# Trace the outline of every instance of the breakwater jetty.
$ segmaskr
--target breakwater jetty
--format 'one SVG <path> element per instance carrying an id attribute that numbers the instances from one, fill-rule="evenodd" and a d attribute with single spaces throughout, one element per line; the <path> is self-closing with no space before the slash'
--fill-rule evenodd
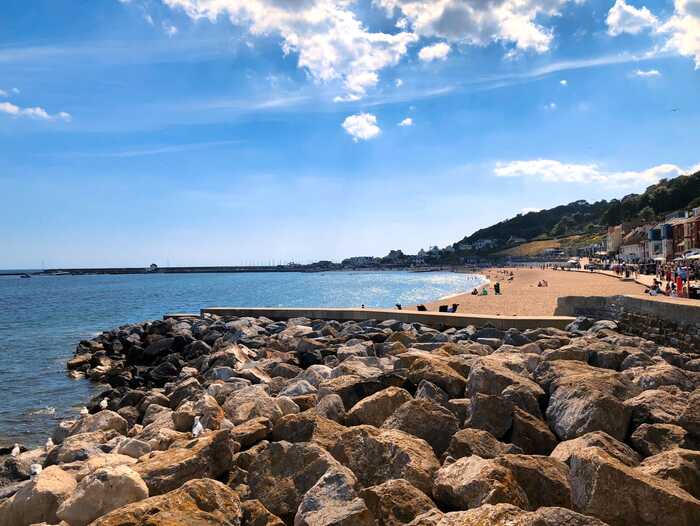
<path id="1" fill-rule="evenodd" d="M 475 326 L 438 328 L 417 320 L 383 319 L 333 319 L 330 309 L 320 320 L 293 312 L 239 312 L 207 309 L 200 315 L 173 315 L 164 319 L 119 326 L 79 343 L 67 366 L 70 375 L 107 385 L 72 418 L 60 422 L 46 446 L 26 451 L 19 447 L 0 462 L 0 524 L 27 526 L 34 523 L 105 526 L 185 523 L 292 526 L 408 524 L 412 526 L 503 524 L 621 526 L 625 524 L 683 526 L 700 522 L 700 353 L 663 346 L 643 337 L 625 335 L 614 321 L 576 318 L 562 329 L 543 325 L 530 328 Z"/>

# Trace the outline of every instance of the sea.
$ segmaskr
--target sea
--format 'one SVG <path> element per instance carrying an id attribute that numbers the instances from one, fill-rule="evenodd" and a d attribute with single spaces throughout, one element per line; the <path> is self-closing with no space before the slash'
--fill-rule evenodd
<path id="1" fill-rule="evenodd" d="M 2 391 L 0 402 L 0 446 L 18 442 L 28 446 L 43 444 L 59 420 L 74 416 L 89 398 L 99 392 L 100 387 L 85 380 L 74 380 L 67 377 L 65 365 L 80 340 L 94 337 L 101 332 L 124 324 L 159 318 L 170 312 L 198 312 L 200 308 L 212 306 L 307 307 L 392 307 L 397 303 L 412 305 L 471 290 L 486 281 L 481 275 L 444 272 L 355 271 L 349 272 L 295 273 L 164 274 L 57 276 L 36 276 L 25 280 L 17 276 L 0 276 L 0 384 Z"/>

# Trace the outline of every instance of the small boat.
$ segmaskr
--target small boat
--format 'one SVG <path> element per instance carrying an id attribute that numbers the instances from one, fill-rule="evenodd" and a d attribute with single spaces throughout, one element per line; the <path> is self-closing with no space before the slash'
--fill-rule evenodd
<path id="1" fill-rule="evenodd" d="M 21 274 L 20 273 L 20 278 L 24 279 L 28 279 L 32 277 L 29 274 L 25 273 Z"/>

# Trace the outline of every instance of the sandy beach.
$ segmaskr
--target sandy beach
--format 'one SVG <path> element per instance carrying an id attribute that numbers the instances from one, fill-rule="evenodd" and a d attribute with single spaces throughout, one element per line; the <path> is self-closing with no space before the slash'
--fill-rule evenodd
<path id="1" fill-rule="evenodd" d="M 468 293 L 460 294 L 425 304 L 428 310 L 438 310 L 439 305 L 459 303 L 458 312 L 465 312 L 479 314 L 536 316 L 554 315 L 558 297 L 573 295 L 588 296 L 605 296 L 623 294 L 641 294 L 644 290 L 643 286 L 631 281 L 624 282 L 616 278 L 592 273 L 557 271 L 549 269 L 514 268 L 492 268 L 480 273 L 489 278 L 488 296 L 474 296 Z M 493 285 L 496 281 L 501 283 L 501 296 L 494 295 Z M 548 287 L 536 286 L 542 280 L 548 281 Z"/>

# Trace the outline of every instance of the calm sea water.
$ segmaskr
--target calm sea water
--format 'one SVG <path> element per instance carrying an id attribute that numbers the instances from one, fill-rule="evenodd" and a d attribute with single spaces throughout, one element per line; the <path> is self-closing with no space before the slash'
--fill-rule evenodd
<path id="1" fill-rule="evenodd" d="M 196 312 L 206 306 L 360 306 L 392 307 L 397 302 L 407 305 L 424 302 L 473 288 L 481 283 L 481 276 L 449 273 L 371 272 L 330 272 L 326 273 L 278 273 L 151 275 L 34 277 L 26 280 L 15 276 L 0 276 L 0 384 L 3 396 L 0 402 L 0 444 L 19 442 L 26 444 L 42 444 L 58 420 L 74 414 L 97 389 L 86 380 L 71 380 L 66 376 L 65 365 L 79 340 L 89 338 L 102 331 L 127 323 L 160 318 L 167 312 Z"/>

